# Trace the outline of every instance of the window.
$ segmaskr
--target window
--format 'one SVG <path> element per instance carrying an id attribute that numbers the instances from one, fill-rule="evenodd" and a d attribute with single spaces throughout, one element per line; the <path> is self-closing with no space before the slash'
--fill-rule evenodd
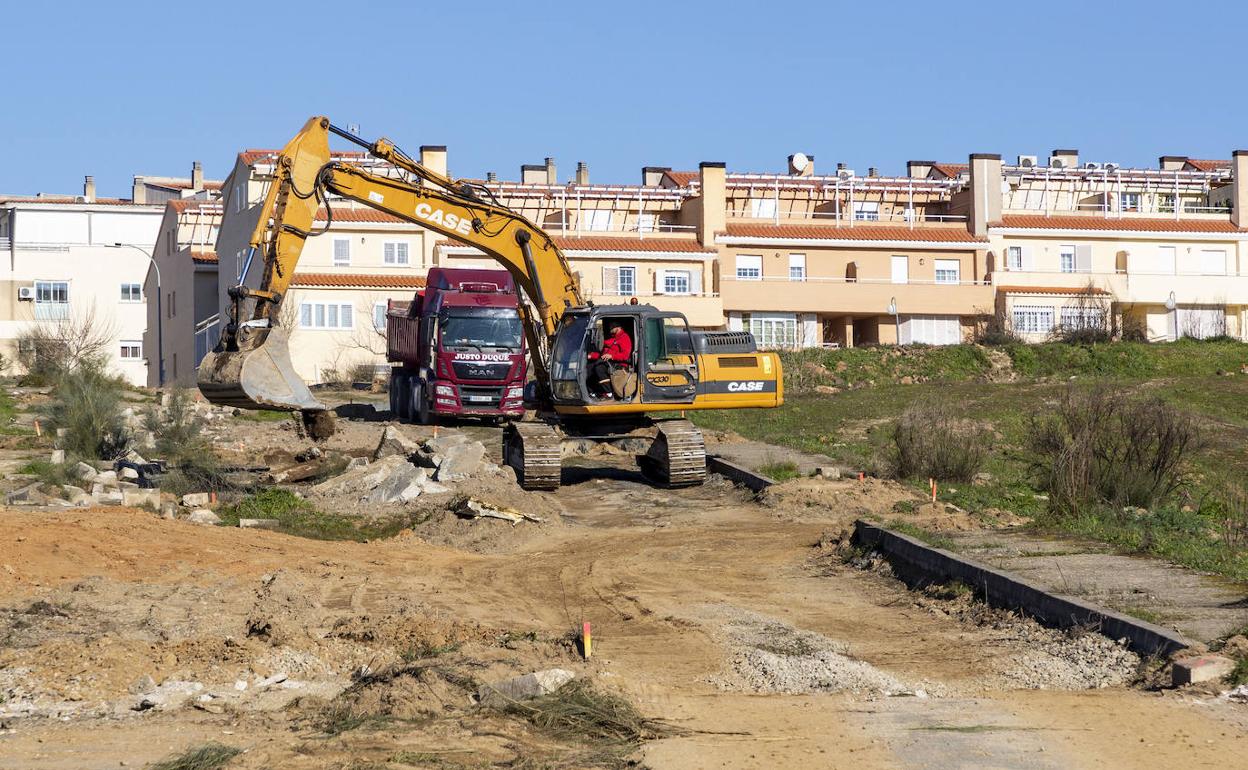
<path id="1" fill-rule="evenodd" d="M 246 207 L 246 182 L 235 185 L 233 194 L 234 212 L 241 213 Z"/>
<path id="2" fill-rule="evenodd" d="M 374 303 L 373 308 L 373 324 L 376 331 L 385 334 L 387 321 L 386 322 L 387 303 Z"/>
<path id="3" fill-rule="evenodd" d="M 1015 331 L 1020 333 L 1047 334 L 1051 331 L 1054 325 L 1054 308 L 1050 306 L 1035 306 L 1015 305 L 1012 312 L 1012 322 Z"/>
<path id="4" fill-rule="evenodd" d="M 1072 273 L 1076 270 L 1075 266 L 1076 262 L 1075 250 L 1075 246 L 1071 245 L 1062 245 L 1060 248 L 1060 271 L 1066 273 Z"/>
<path id="5" fill-rule="evenodd" d="M 1006 268 L 1009 270 L 1023 270 L 1022 247 L 1018 246 L 1011 246 L 1006 248 Z"/>
<path id="6" fill-rule="evenodd" d="M 690 271 L 686 270 L 665 270 L 663 280 L 663 289 L 665 294 L 690 294 L 691 278 Z"/>
<path id="7" fill-rule="evenodd" d="M 736 280 L 750 280 L 757 281 L 762 279 L 762 257 L 759 255 L 738 255 L 736 258 Z"/>
<path id="8" fill-rule="evenodd" d="M 120 341 L 120 358 L 124 360 L 136 360 L 142 357 L 140 341 Z"/>
<path id="9" fill-rule="evenodd" d="M 409 265 L 409 244 L 406 242 L 386 242 L 383 247 L 383 260 L 385 264 L 402 265 Z"/>
<path id="10" fill-rule="evenodd" d="M 632 266 L 618 267 L 617 280 L 617 293 L 621 295 L 632 295 L 636 293 L 636 268 Z"/>
<path id="11" fill-rule="evenodd" d="M 903 345 L 918 343 L 936 345 L 950 345 L 962 343 L 961 327 L 957 316 L 903 316 L 898 331 L 898 342 Z"/>
<path id="12" fill-rule="evenodd" d="M 120 300 L 123 302 L 142 302 L 142 296 L 141 285 L 136 283 L 124 283 L 120 285 Z"/>
<path id="13" fill-rule="evenodd" d="M 300 308 L 300 326 L 304 328 L 317 329 L 353 329 L 353 308 L 351 304 L 327 303 L 316 303 L 304 302 Z"/>
<path id="14" fill-rule="evenodd" d="M 1226 252 L 1223 250 L 1203 250 L 1200 252 L 1199 273 L 1203 275 L 1226 275 Z"/>
<path id="15" fill-rule="evenodd" d="M 806 254 L 789 254 L 789 279 L 792 281 L 806 281 Z"/>
<path id="16" fill-rule="evenodd" d="M 755 218 L 774 218 L 777 213 L 777 200 L 774 198 L 751 198 L 749 202 L 750 217 Z"/>
<path id="17" fill-rule="evenodd" d="M 177 313 L 176 308 L 176 291 L 169 292 L 169 317 L 171 318 L 175 317 Z"/>
<path id="18" fill-rule="evenodd" d="M 1158 248 L 1156 271 L 1163 274 L 1174 274 L 1176 271 L 1177 260 L 1176 262 L 1177 247 L 1171 246 L 1162 246 Z"/>
<path id="19" fill-rule="evenodd" d="M 638 226 L 637 228 L 639 232 L 654 232 L 656 229 L 657 218 L 655 214 L 640 213 L 638 219 Z"/>
<path id="20" fill-rule="evenodd" d="M 1140 211 L 1140 194 L 1123 192 L 1118 195 L 1119 211 L 1130 212 Z"/>
<path id="21" fill-rule="evenodd" d="M 585 223 L 585 230 L 604 232 L 610 230 L 612 219 L 612 212 L 609 210 L 592 210 L 584 212 L 586 220 Z"/>
<path id="22" fill-rule="evenodd" d="M 1158 211 L 1164 213 L 1174 213 L 1175 209 L 1175 201 L 1176 199 L 1174 194 L 1162 194 L 1158 196 Z"/>
<path id="23" fill-rule="evenodd" d="M 960 283 L 960 260 L 939 259 L 935 259 L 935 282 L 938 284 L 956 284 Z"/>
<path id="24" fill-rule="evenodd" d="M 333 241 L 333 266 L 350 266 L 350 259 L 351 246 L 349 238 L 335 238 Z"/>
<path id="25" fill-rule="evenodd" d="M 852 205 L 853 216 L 854 220 L 863 221 L 879 221 L 879 201 L 855 201 Z"/>
<path id="26" fill-rule="evenodd" d="M 1108 324 L 1107 310 L 1096 307 L 1062 307 L 1061 312 L 1061 325 L 1068 329 L 1094 329 L 1098 330 L 1107 328 Z"/>
<path id="27" fill-rule="evenodd" d="M 68 291 L 68 282 L 58 281 L 35 281 L 35 320 L 63 320 L 69 318 Z"/>
<path id="28" fill-rule="evenodd" d="M 757 345 L 761 348 L 794 348 L 798 346 L 798 322 L 795 314 L 759 314 L 755 313 L 742 316 L 743 327 L 753 335 Z"/>

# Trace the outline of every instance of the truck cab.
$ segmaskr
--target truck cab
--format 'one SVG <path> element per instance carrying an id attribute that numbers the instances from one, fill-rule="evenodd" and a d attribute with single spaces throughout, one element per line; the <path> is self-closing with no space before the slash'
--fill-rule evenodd
<path id="1" fill-rule="evenodd" d="M 459 268 L 434 268 L 429 271 L 426 288 L 418 292 L 406 306 L 393 302 L 387 312 L 387 357 L 392 363 L 390 397 L 392 414 L 426 424 L 440 417 L 472 416 L 499 419 L 522 417 L 527 353 L 515 284 L 508 271 Z"/>

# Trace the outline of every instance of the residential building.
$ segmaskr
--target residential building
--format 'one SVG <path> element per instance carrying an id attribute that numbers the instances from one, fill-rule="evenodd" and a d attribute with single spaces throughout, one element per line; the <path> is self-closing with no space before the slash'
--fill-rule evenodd
<path id="1" fill-rule="evenodd" d="M 1236 152 L 1230 161 L 1210 161 L 1163 155 L 1157 169 L 1125 168 L 1113 163 L 1078 163 L 1077 151 L 1055 151 L 1047 166 L 1036 165 L 1033 158 L 1022 155 L 1016 165 L 1000 167 L 995 162 L 989 173 L 1002 181 L 988 190 L 1002 189 L 1000 211 L 988 228 L 993 260 L 992 273 L 998 304 L 1016 332 L 1034 342 L 1048 337 L 1056 327 L 1083 323 L 1092 296 L 1094 312 L 1106 313 L 1118 329 L 1154 340 L 1171 340 L 1181 336 L 1204 337 L 1225 334 L 1243 338 L 1248 300 L 1248 223 L 1242 220 L 1248 210 L 1248 152 Z"/>

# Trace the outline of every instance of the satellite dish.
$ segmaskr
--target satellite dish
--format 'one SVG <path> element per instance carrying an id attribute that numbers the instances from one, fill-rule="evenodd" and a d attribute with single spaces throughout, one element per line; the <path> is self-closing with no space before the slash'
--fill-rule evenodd
<path id="1" fill-rule="evenodd" d="M 800 173 L 805 171 L 809 165 L 810 161 L 807 155 L 801 152 L 798 152 L 793 155 L 791 159 L 791 165 L 794 170 Z"/>

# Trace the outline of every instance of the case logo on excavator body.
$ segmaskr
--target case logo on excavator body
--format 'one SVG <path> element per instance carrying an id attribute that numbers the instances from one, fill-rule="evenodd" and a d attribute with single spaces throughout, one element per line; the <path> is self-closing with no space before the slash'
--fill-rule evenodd
<path id="1" fill-rule="evenodd" d="M 727 390 L 731 392 L 761 392 L 764 388 L 766 384 L 762 381 L 734 381 L 728 383 Z"/>
<path id="2" fill-rule="evenodd" d="M 435 209 L 429 203 L 419 203 L 414 210 L 417 218 L 439 225 L 446 229 L 455 231 L 465 235 L 471 234 L 472 223 L 470 219 L 466 219 L 454 213 L 446 213 L 440 208 Z"/>

